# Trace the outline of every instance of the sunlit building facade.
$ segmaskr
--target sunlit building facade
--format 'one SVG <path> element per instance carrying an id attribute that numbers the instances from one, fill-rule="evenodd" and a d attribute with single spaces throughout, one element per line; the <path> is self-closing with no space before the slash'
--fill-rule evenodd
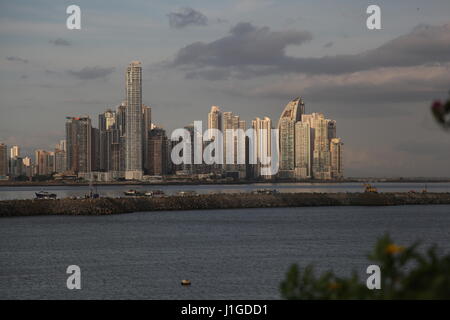
<path id="1" fill-rule="evenodd" d="M 143 122 L 142 99 L 142 67 L 140 61 L 132 61 L 128 67 L 126 73 L 126 96 L 127 100 L 126 117 L 126 141 L 125 146 L 126 150 L 125 155 L 125 178 L 128 180 L 138 180 L 143 178 L 143 142 L 142 131 Z"/>

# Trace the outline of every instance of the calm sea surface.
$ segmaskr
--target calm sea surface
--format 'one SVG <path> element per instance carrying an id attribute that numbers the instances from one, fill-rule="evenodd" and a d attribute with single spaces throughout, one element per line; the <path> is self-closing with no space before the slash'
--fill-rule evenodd
<path id="1" fill-rule="evenodd" d="M 0 218 L 0 299 L 64 298 L 71 299 L 127 299 L 131 298 L 156 299 L 278 299 L 280 282 L 291 263 L 299 263 L 302 267 L 313 262 L 320 270 L 331 269 L 345 276 L 353 269 L 362 274 L 369 263 L 365 255 L 372 247 L 377 237 L 389 230 L 396 243 L 406 245 L 420 238 L 427 244 L 437 243 L 445 253 L 450 253 L 450 205 L 429 206 L 280 208 L 200 211 L 147 212 L 120 215 L 91 217 L 55 216 Z M 80 265 L 82 276 L 82 290 L 66 290 L 66 267 L 73 264 Z M 181 287 L 181 279 L 191 279 L 191 287 Z"/>
<path id="2" fill-rule="evenodd" d="M 209 193 L 225 193 L 248 192 L 258 189 L 263 188 L 277 189 L 281 192 L 362 192 L 364 189 L 362 183 L 278 183 L 271 184 L 248 184 L 226 185 L 173 185 L 151 186 L 129 186 L 125 185 L 117 186 L 98 186 L 97 191 L 101 196 L 116 197 L 124 196 L 123 192 L 130 189 L 134 189 L 142 191 L 156 189 L 162 190 L 167 194 L 174 194 L 182 190 L 193 190 L 200 194 Z M 0 187 L 0 200 L 19 199 L 30 199 L 35 197 L 35 192 L 41 190 L 50 191 L 57 194 L 59 198 L 74 196 L 82 196 L 89 192 L 88 186 L 54 186 L 52 187 Z M 450 183 L 378 183 L 372 184 L 382 192 L 406 192 L 412 190 L 420 192 L 425 188 L 430 192 L 450 192 Z"/>

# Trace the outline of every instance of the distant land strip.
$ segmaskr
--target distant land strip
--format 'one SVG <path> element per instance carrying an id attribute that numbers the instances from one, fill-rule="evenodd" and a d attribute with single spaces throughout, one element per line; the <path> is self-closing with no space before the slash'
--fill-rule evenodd
<path id="1" fill-rule="evenodd" d="M 329 184 L 352 183 L 364 183 L 368 182 L 377 183 L 420 183 L 424 184 L 431 183 L 450 183 L 450 178 L 344 178 L 346 179 L 334 180 L 327 180 L 307 179 L 303 180 L 293 179 L 252 180 L 231 180 L 227 181 L 223 180 L 191 180 L 187 179 L 151 181 L 124 181 L 102 182 L 95 182 L 94 185 L 101 186 L 149 185 L 181 185 L 221 185 L 260 184 L 262 185 L 267 184 L 288 183 Z M 70 181 L 66 180 L 46 181 L 16 181 L 0 180 L 0 187 L 18 187 L 23 186 L 27 187 L 34 186 L 40 187 L 53 186 L 88 186 L 90 182 L 84 181 Z"/>
<path id="2" fill-rule="evenodd" d="M 381 206 L 450 204 L 450 193 L 289 193 L 267 194 L 235 193 L 237 194 L 217 194 L 182 196 L 112 198 L 84 199 L 72 199 L 68 198 L 53 200 L 8 200 L 0 201 L 0 217 L 51 215 L 90 215 L 95 216 L 139 212 L 185 210 L 204 210 L 227 209 L 255 208 L 290 207 L 333 206 Z"/>

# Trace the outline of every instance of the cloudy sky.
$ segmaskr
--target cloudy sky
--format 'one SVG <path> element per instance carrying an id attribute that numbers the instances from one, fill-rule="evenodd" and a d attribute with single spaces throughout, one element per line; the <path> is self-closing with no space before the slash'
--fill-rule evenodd
<path id="1" fill-rule="evenodd" d="M 440 129 L 431 118 L 429 107 L 432 100 L 447 98 L 450 87 L 450 0 L 401 0 L 395 1 L 333 0 L 319 1 L 315 0 L 139 1 L 0 1 L 0 111 L 0 142 L 20 145 L 27 154 L 36 148 L 52 148 L 64 135 L 65 116 L 90 115 L 97 124 L 97 115 L 107 108 L 114 108 L 125 98 L 124 71 L 130 61 L 139 60 L 143 62 L 144 103 L 153 107 L 153 121 L 170 131 L 196 120 L 205 120 L 211 105 L 218 105 L 225 111 L 232 111 L 248 121 L 256 117 L 268 116 L 277 122 L 279 115 L 289 100 L 302 95 L 308 113 L 321 112 L 338 123 L 338 134 L 345 142 L 345 168 L 347 176 L 450 176 L 450 133 Z M 371 4 L 378 4 L 382 11 L 382 30 L 367 30 L 366 25 L 366 8 Z M 81 7 L 81 30 L 67 30 L 66 25 L 66 7 L 74 3 Z"/>

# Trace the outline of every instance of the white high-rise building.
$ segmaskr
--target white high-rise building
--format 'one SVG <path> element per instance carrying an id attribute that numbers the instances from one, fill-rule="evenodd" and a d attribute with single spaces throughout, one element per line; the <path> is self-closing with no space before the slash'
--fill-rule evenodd
<path id="1" fill-rule="evenodd" d="M 286 178 L 294 178 L 295 162 L 295 124 L 302 119 L 301 118 L 305 111 L 305 105 L 302 99 L 298 97 L 287 104 L 281 115 L 278 123 L 279 135 L 279 151 L 280 159 L 279 176 Z"/>
<path id="2" fill-rule="evenodd" d="M 330 145 L 330 141 L 329 137 L 335 135 L 335 131 L 330 133 L 328 128 L 335 128 L 335 124 L 332 120 L 326 119 L 322 113 L 314 113 L 310 115 L 304 115 L 301 120 L 310 124 L 313 132 L 313 145 L 312 174 L 313 178 L 326 180 L 331 178 L 331 168 Z M 333 124 L 329 125 L 331 121 Z"/>
<path id="3" fill-rule="evenodd" d="M 262 169 L 271 167 L 271 162 L 270 162 L 272 154 L 271 135 L 272 126 L 272 122 L 270 118 L 266 117 L 263 120 L 258 117 L 252 121 L 252 129 L 254 129 L 255 134 L 253 144 L 253 153 L 256 158 L 256 164 L 253 165 L 253 173 L 254 177 L 258 177 L 262 176 L 265 178 L 271 178 L 271 176 L 263 175 L 261 171 Z"/>
<path id="4" fill-rule="evenodd" d="M 295 177 L 299 179 L 306 179 L 311 178 L 311 172 L 312 156 L 311 152 L 312 148 L 311 133 L 311 128 L 309 122 L 297 122 L 295 125 Z"/>
<path id="5" fill-rule="evenodd" d="M 142 130 L 143 122 L 142 99 L 142 67 L 140 61 L 132 61 L 127 68 L 126 75 L 126 98 L 127 103 L 126 114 L 125 167 L 125 179 L 130 180 L 138 180 L 142 179 L 143 173 L 143 145 Z"/>
<path id="6" fill-rule="evenodd" d="M 221 131 L 222 129 L 222 114 L 219 107 L 217 106 L 213 106 L 212 105 L 211 110 L 208 114 L 208 129 L 217 129 Z M 214 136 L 210 131 L 208 135 L 208 140 L 210 141 L 214 139 Z"/>
<path id="7" fill-rule="evenodd" d="M 241 121 L 239 116 L 235 115 L 231 112 L 223 112 L 223 144 L 224 168 L 226 172 L 234 172 L 238 178 L 245 178 L 245 139 L 246 122 L 242 120 Z M 229 141 L 227 141 L 227 132 L 231 135 L 232 133 L 232 139 Z M 239 130 L 242 130 L 243 134 L 239 136 Z M 244 162 L 240 164 L 239 162 Z M 243 161 L 239 161 L 243 159 Z"/>

